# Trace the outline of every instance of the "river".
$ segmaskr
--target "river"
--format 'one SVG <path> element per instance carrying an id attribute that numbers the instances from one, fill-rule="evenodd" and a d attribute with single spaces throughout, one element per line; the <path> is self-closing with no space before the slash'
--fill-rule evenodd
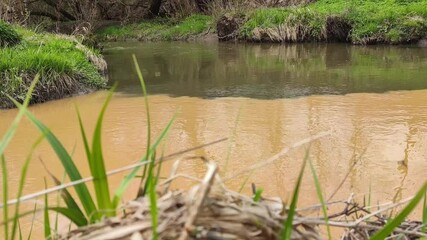
<path id="1" fill-rule="evenodd" d="M 414 194 L 426 179 L 427 161 L 427 50 L 411 46 L 353 46 L 342 44 L 305 44 L 285 45 L 217 43 L 127 43 L 109 43 L 104 51 L 109 67 L 110 85 L 117 81 L 118 87 L 108 108 L 103 126 L 103 148 L 108 170 L 136 162 L 144 153 L 146 142 L 146 123 L 144 103 L 131 55 L 136 54 L 147 84 L 154 137 L 158 136 L 171 118 L 177 114 L 171 132 L 159 151 L 168 154 L 194 147 L 227 137 L 226 141 L 192 152 L 186 156 L 203 156 L 218 163 L 223 176 L 230 177 L 226 184 L 229 188 L 250 194 L 250 182 L 264 189 L 264 196 L 278 196 L 288 200 L 307 150 L 313 162 L 326 198 L 334 193 L 342 180 L 348 177 L 333 199 L 347 199 L 353 192 L 359 201 L 370 194 L 373 203 L 401 200 Z M 108 91 L 99 91 L 94 93 L 32 106 L 30 110 L 54 132 L 73 156 L 84 177 L 89 175 L 79 130 L 76 107 L 80 110 L 87 131 L 92 134 L 98 113 Z M 28 121 L 24 119 L 6 152 L 11 195 L 16 194 L 21 168 L 32 145 L 41 134 Z M 50 170 L 60 178 L 64 174 L 60 164 L 47 142 L 43 142 L 36 150 L 31 162 L 24 192 L 29 193 L 44 189 L 44 177 L 48 177 L 40 161 L 44 161 Z M 293 150 L 286 156 L 269 165 L 249 173 L 233 177 L 242 171 L 268 159 L 285 148 L 319 133 L 328 131 L 330 135 L 305 146 Z M 303 181 L 299 207 L 309 206 L 318 202 L 312 176 L 308 168 Z M 185 160 L 179 171 L 202 178 L 205 168 L 199 160 Z M 17 110 L 0 110 L 0 136 L 4 133 L 16 114 Z M 189 180 L 178 180 L 174 186 L 184 188 L 192 186 Z M 116 187 L 123 175 L 111 178 L 112 188 Z M 132 185 L 125 199 L 134 197 L 136 185 Z M 164 165 L 163 176 L 168 176 L 172 162 Z M 36 232 L 42 230 L 40 217 L 36 222 Z M 23 228 L 30 226 L 31 219 L 22 221 Z M 34 201 L 25 208 L 32 209 Z M 50 187 L 52 182 L 47 178 Z"/>

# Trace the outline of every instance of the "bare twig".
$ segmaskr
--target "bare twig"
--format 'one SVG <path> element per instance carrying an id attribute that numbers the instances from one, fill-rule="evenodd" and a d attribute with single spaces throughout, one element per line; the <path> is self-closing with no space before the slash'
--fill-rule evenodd
<path id="1" fill-rule="evenodd" d="M 196 194 L 194 203 L 189 206 L 191 206 L 188 210 L 187 220 L 185 223 L 184 228 L 179 239 L 182 240 L 188 239 L 188 235 L 191 231 L 196 218 L 200 210 L 205 199 L 210 191 L 212 185 L 215 178 L 214 178 L 216 174 L 218 169 L 215 163 L 211 162 L 207 162 L 208 168 L 207 172 L 202 183 L 198 186 L 198 190 Z"/>

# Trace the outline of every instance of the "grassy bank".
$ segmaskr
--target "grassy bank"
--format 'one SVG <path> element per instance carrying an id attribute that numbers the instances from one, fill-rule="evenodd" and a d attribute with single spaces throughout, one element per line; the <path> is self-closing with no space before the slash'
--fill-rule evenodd
<path id="1" fill-rule="evenodd" d="M 77 40 L 71 37 L 44 33 L 37 33 L 33 31 L 19 27 L 13 28 L 9 26 L 6 31 L 0 31 L 2 42 L 0 50 L 0 108 L 4 108 L 13 107 L 13 103 L 8 99 L 7 94 L 20 101 L 23 100 L 31 82 L 37 74 L 40 74 L 40 82 L 34 91 L 31 103 L 38 103 L 53 99 L 63 98 L 70 95 L 87 92 L 105 86 L 106 82 L 104 75 L 106 72 L 106 64 L 99 54 L 92 50 L 84 46 Z M 16 36 L 8 43 L 2 39 L 10 39 L 4 37 L 7 32 L 7 36 Z M 8 26 L 3 22 L 1 26 Z"/>
<path id="2" fill-rule="evenodd" d="M 413 42 L 427 36 L 427 0 L 412 1 L 398 0 L 357 0 L 352 1 L 338 0 L 334 1 L 326 0 L 320 0 L 307 6 L 290 8 L 262 9 L 256 10 L 248 14 L 247 20 L 239 30 L 239 37 L 246 40 L 279 42 L 288 41 L 294 42 L 305 41 L 320 41 L 333 40 L 350 41 L 355 44 L 388 43 L 392 44 Z"/>
<path id="3" fill-rule="evenodd" d="M 100 41 L 112 41 L 135 40 L 185 40 L 199 37 L 204 34 L 208 33 L 213 23 L 211 17 L 204 15 L 194 15 L 179 21 L 168 19 L 147 20 L 140 23 L 121 26 L 114 26 L 108 27 L 98 32 L 97 36 Z"/>
<path id="4" fill-rule="evenodd" d="M 384 43 L 389 44 L 412 43 L 427 37 L 427 0 L 354 0 L 350 1 L 342 0 L 319 0 L 311 4 L 284 8 L 259 8 L 251 10 L 235 9 L 216 20 L 212 17 L 200 15 L 194 15 L 180 21 L 164 20 L 146 21 L 138 24 L 110 27 L 97 33 L 101 40 L 126 40 L 130 39 L 145 40 L 180 40 L 197 37 L 209 30 L 217 30 L 219 38 L 224 40 L 235 39 L 262 42 L 285 42 L 330 41 L 350 42 L 354 44 L 367 44 Z"/>

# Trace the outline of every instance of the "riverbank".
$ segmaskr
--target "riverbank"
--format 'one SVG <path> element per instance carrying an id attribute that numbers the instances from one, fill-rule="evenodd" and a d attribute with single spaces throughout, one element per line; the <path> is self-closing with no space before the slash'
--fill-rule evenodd
<path id="1" fill-rule="evenodd" d="M 116 41 L 137 40 L 142 41 L 146 40 L 151 41 L 158 41 L 185 40 L 201 38 L 212 32 L 215 32 L 213 18 L 205 15 L 193 15 L 180 21 L 176 21 L 171 19 L 162 19 L 148 20 L 138 23 L 121 26 L 111 26 L 103 29 L 97 32 L 96 37 L 98 41 Z"/>
<path id="2" fill-rule="evenodd" d="M 0 27 L 0 36 L 2 44 L 0 46 L 0 71 L 1 75 L 0 88 L 0 108 L 10 108 L 14 106 L 7 96 L 10 96 L 19 101 L 24 99 L 30 84 L 38 73 L 40 76 L 39 82 L 34 91 L 31 103 L 39 103 L 54 99 L 58 99 L 77 94 L 87 93 L 94 90 L 102 88 L 106 86 L 107 66 L 101 55 L 94 50 L 83 45 L 80 41 L 73 37 L 69 36 L 44 33 L 39 33 L 20 27 L 12 27 L 8 24 L 2 23 Z"/>
<path id="3" fill-rule="evenodd" d="M 146 21 L 137 24 L 109 27 L 100 31 L 98 35 L 101 41 L 122 40 L 184 40 L 198 38 L 204 33 L 216 32 L 219 40 L 235 40 L 257 42 L 344 42 L 355 44 L 399 44 L 416 43 L 427 37 L 427 0 L 410 1 L 398 0 L 385 0 L 377 1 L 369 0 L 348 2 L 343 0 L 334 1 L 320 0 L 311 4 L 284 8 L 261 8 L 249 10 L 236 9 L 228 11 L 219 15 L 215 18 L 210 16 L 194 15 L 179 21 L 164 20 Z"/>

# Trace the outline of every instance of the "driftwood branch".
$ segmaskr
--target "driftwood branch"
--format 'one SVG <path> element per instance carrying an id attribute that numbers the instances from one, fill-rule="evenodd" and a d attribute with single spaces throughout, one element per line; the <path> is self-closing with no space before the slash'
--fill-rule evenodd
<path id="1" fill-rule="evenodd" d="M 54 21 L 63 21 L 66 19 L 60 18 L 57 16 L 53 14 L 47 12 L 37 11 L 30 11 L 30 15 L 35 16 L 40 16 L 47 17 L 53 20 Z"/>
<path id="2" fill-rule="evenodd" d="M 59 3 L 53 0 L 43 0 L 46 4 L 54 8 L 60 13 L 67 19 L 73 21 L 78 20 L 74 16 L 64 9 L 59 7 Z"/>

